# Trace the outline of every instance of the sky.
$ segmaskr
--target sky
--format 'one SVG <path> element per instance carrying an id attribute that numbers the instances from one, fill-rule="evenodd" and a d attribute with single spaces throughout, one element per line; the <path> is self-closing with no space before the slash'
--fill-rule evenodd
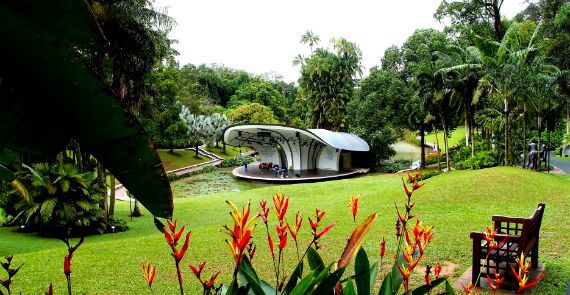
<path id="1" fill-rule="evenodd" d="M 379 64 L 385 49 L 392 45 L 401 45 L 416 29 L 429 28 L 443 29 L 444 25 L 433 19 L 433 15 L 441 0 L 358 0 L 350 1 L 328 0 L 291 0 L 285 1 L 263 0 L 208 0 L 204 1 L 182 0 L 155 0 L 155 6 L 165 8 L 178 23 L 169 34 L 170 38 L 179 40 L 173 47 L 179 52 L 178 60 L 180 64 L 221 64 L 231 68 L 243 70 L 258 75 L 270 73 L 276 74 L 288 82 L 296 82 L 299 76 L 299 68 L 292 65 L 293 58 L 299 54 L 306 56 L 311 52 L 308 46 L 300 44 L 300 36 L 309 29 L 320 37 L 320 45 L 329 46 L 331 39 L 342 37 L 357 44 L 362 51 L 362 63 L 365 77 L 370 68 Z M 525 7 L 524 0 L 505 0 L 502 10 L 503 16 L 512 17 Z"/>

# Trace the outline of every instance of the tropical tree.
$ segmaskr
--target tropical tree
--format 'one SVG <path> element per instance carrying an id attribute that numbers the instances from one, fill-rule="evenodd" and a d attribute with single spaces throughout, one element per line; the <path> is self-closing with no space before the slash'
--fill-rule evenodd
<path id="1" fill-rule="evenodd" d="M 211 120 L 212 127 L 214 130 L 214 140 L 217 148 L 219 148 L 219 141 L 223 141 L 223 133 L 225 129 L 228 125 L 229 121 L 226 115 L 218 113 L 215 113 L 210 116 Z M 225 142 L 224 144 L 224 151 L 225 149 Z"/>
<path id="2" fill-rule="evenodd" d="M 210 138 L 214 135 L 215 131 L 212 125 L 212 119 L 208 116 L 191 114 L 188 108 L 184 107 L 183 106 L 180 116 L 185 122 L 187 125 L 187 136 L 188 144 L 195 147 L 195 157 L 199 159 L 199 146 L 205 143 Z"/>
<path id="3" fill-rule="evenodd" d="M 331 130 L 345 130 L 348 128 L 347 124 L 346 107 L 353 95 L 354 87 L 356 86 L 355 79 L 357 74 L 361 74 L 361 51 L 355 44 L 343 39 L 338 39 L 334 41 L 334 52 L 321 48 L 316 49 L 313 55 L 307 60 L 305 65 L 301 68 L 301 77 L 299 80 L 301 98 L 307 100 L 311 109 L 311 113 L 308 125 L 313 128 L 323 128 Z"/>
<path id="4" fill-rule="evenodd" d="M 232 124 L 275 124 L 279 123 L 272 110 L 266 106 L 258 103 L 251 103 L 240 106 L 229 113 L 229 119 Z"/>
<path id="5" fill-rule="evenodd" d="M 319 43 L 320 39 L 318 36 L 311 31 L 309 30 L 307 30 L 301 37 L 301 44 L 308 44 L 310 48 L 311 52 L 313 52 L 313 46 L 317 45 Z"/>

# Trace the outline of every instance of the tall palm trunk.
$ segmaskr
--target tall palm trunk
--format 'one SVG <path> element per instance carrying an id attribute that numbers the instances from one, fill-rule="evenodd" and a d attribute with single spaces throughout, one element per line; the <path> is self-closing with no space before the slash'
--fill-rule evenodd
<path id="1" fill-rule="evenodd" d="M 111 217 L 115 216 L 114 215 L 115 204 L 116 196 L 115 186 L 116 184 L 115 178 L 113 175 L 109 174 L 110 176 L 110 189 L 109 206 L 108 215 Z"/>
<path id="2" fill-rule="evenodd" d="M 475 155 L 475 134 L 473 118 L 471 117 L 470 116 L 470 121 L 471 121 L 470 125 L 471 141 L 472 157 L 476 156 Z"/>
<path id="3" fill-rule="evenodd" d="M 523 157 L 522 162 L 522 167 L 525 168 L 527 163 L 526 164 L 527 154 L 527 150 L 526 152 L 527 145 L 526 132 L 527 134 L 526 125 L 526 105 L 524 106 L 523 115 L 523 132 L 522 153 Z"/>
<path id="4" fill-rule="evenodd" d="M 541 170 L 541 153 L 542 151 L 541 146 L 542 142 L 541 138 L 542 128 L 542 117 L 540 114 L 537 116 L 538 132 L 538 140 L 537 144 L 538 158 L 536 168 L 537 172 Z"/>
<path id="5" fill-rule="evenodd" d="M 421 169 L 425 169 L 426 165 L 425 156 L 425 147 L 424 149 L 425 143 L 425 134 L 423 125 L 420 129 L 420 142 L 421 154 L 420 167 Z"/>
<path id="6" fill-rule="evenodd" d="M 464 113 L 464 120 L 465 138 L 465 146 L 469 146 L 470 142 L 470 138 L 472 140 L 470 137 L 471 133 L 470 132 L 470 124 L 467 111 L 465 108 Z"/>
<path id="7" fill-rule="evenodd" d="M 436 128 L 434 124 L 433 127 L 434 132 L 435 136 L 435 140 L 437 157 L 438 170 L 441 171 L 441 157 L 439 141 L 438 137 L 438 133 Z"/>
<path id="8" fill-rule="evenodd" d="M 104 189 L 105 192 L 103 200 L 104 219 L 105 223 L 107 223 L 109 215 L 108 214 L 108 206 L 107 189 L 106 176 L 105 169 L 101 163 L 98 163 L 97 168 L 97 177 L 99 184 L 103 186 L 105 190 Z"/>
<path id="9" fill-rule="evenodd" d="M 505 110 L 504 108 L 505 117 L 504 140 L 505 164 L 506 166 L 511 165 L 510 146 L 509 147 L 510 128 L 509 115 L 510 117 L 510 112 L 509 100 L 507 96 L 504 100 L 505 104 Z"/>
<path id="10" fill-rule="evenodd" d="M 446 158 L 446 168 L 449 173 L 450 170 L 450 161 L 448 145 L 448 140 L 447 125 L 442 115 L 442 122 L 444 137 L 444 143 Z"/>

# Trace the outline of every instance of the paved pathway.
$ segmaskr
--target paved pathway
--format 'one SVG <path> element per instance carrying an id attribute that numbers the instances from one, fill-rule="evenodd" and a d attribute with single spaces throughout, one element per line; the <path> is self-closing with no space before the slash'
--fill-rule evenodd
<path id="1" fill-rule="evenodd" d="M 570 160 L 563 160 L 552 157 L 550 159 L 550 163 L 555 166 L 561 169 L 566 174 L 570 174 Z"/>

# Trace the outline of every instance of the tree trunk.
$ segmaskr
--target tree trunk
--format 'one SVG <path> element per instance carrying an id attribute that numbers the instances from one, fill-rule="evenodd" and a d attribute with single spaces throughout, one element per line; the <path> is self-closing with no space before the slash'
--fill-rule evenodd
<path id="1" fill-rule="evenodd" d="M 224 141 L 223 144 L 223 153 L 226 154 L 226 145 Z"/>
<path id="2" fill-rule="evenodd" d="M 468 118 L 467 110 L 465 110 L 464 113 L 464 119 L 465 137 L 465 146 L 469 146 L 470 140 L 470 124 Z"/>
<path id="3" fill-rule="evenodd" d="M 115 187 L 116 183 L 115 177 L 113 175 L 109 174 L 110 176 L 110 185 L 111 187 L 109 201 L 109 206 L 108 215 L 111 217 L 115 216 L 114 215 L 116 195 Z"/>
<path id="4" fill-rule="evenodd" d="M 136 198 L 135 198 L 133 210 L 132 215 L 132 217 L 138 217 L 142 216 L 142 214 L 139 205 L 138 207 L 138 202 Z"/>
<path id="5" fill-rule="evenodd" d="M 493 0 L 489 2 L 486 1 L 485 5 L 487 9 L 492 15 L 494 23 L 494 27 L 498 43 L 499 42 L 501 42 L 504 36 L 504 33 L 501 21 L 500 8 L 500 0 Z"/>
<path id="6" fill-rule="evenodd" d="M 526 111 L 527 110 L 523 111 L 523 134 L 522 153 L 523 157 L 522 162 L 522 168 L 526 168 L 527 151 L 526 150 L 527 145 L 526 132 L 527 134 L 526 125 Z"/>
<path id="7" fill-rule="evenodd" d="M 540 114 L 537 118 L 538 128 L 538 140 L 537 144 L 538 158 L 536 168 L 537 171 L 541 171 L 541 153 L 542 151 L 541 146 L 542 142 L 541 138 L 542 124 L 542 117 Z"/>
<path id="8" fill-rule="evenodd" d="M 195 147 L 195 158 L 199 158 L 199 155 L 198 150 L 199 146 L 197 144 Z"/>
<path id="9" fill-rule="evenodd" d="M 446 166 L 448 173 L 450 170 L 450 162 L 448 146 L 448 140 L 447 129 L 447 125 L 444 119 L 443 120 L 443 116 L 441 116 L 442 118 L 442 122 L 444 137 L 444 146 L 446 150 L 445 155 L 446 153 Z"/>
<path id="10" fill-rule="evenodd" d="M 101 163 L 97 163 L 97 180 L 101 186 L 102 185 L 105 190 L 105 192 L 103 202 L 103 210 L 104 220 L 106 224 L 108 220 L 108 206 L 107 191 L 107 187 L 105 169 Z"/>
<path id="11" fill-rule="evenodd" d="M 173 154 L 174 153 L 174 149 L 175 148 L 171 147 L 170 146 L 169 153 Z"/>
<path id="12" fill-rule="evenodd" d="M 420 129 L 420 142 L 421 154 L 420 167 L 421 169 L 425 169 L 426 165 L 425 160 L 425 151 L 424 147 L 425 143 L 425 134 L 423 125 Z"/>
<path id="13" fill-rule="evenodd" d="M 436 146 L 436 150 L 438 162 L 438 170 L 441 171 L 441 157 L 439 141 L 438 137 L 438 133 L 436 128 L 434 124 L 433 128 L 435 136 L 436 143 L 435 141 Z"/>
<path id="14" fill-rule="evenodd" d="M 471 141 L 472 157 L 476 156 L 475 155 L 475 134 L 473 118 L 471 117 L 470 116 L 470 121 L 471 121 L 470 125 Z"/>
<path id="15" fill-rule="evenodd" d="M 505 105 L 505 110 L 504 108 L 505 118 L 504 143 L 505 161 L 505 165 L 507 166 L 511 164 L 510 150 L 509 145 L 509 135 L 510 131 L 509 116 L 509 100 L 510 99 L 506 98 L 504 99 Z"/>

